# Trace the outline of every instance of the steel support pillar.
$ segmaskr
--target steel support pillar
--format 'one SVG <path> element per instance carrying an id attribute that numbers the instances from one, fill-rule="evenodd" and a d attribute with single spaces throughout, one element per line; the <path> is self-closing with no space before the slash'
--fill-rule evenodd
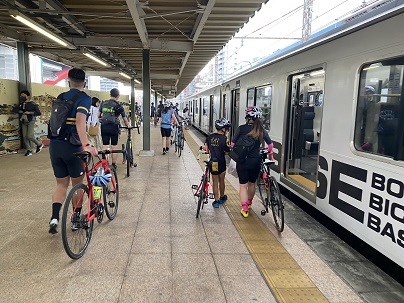
<path id="1" fill-rule="evenodd" d="M 130 97 L 131 102 L 130 105 L 130 109 L 131 113 L 130 117 L 131 125 L 133 126 L 135 123 L 135 88 L 135 83 L 133 77 L 130 81 L 131 92 Z"/>
<path id="2" fill-rule="evenodd" d="M 150 116 L 151 115 L 147 114 L 150 108 L 151 91 L 150 70 L 150 49 L 142 49 L 142 60 L 143 92 L 143 150 L 138 154 L 141 156 L 154 156 L 154 151 L 150 150 Z"/>
<path id="3" fill-rule="evenodd" d="M 29 59 L 29 54 L 28 47 L 27 43 L 23 42 L 17 42 L 18 74 L 19 79 L 18 90 L 19 88 L 18 94 L 18 98 L 21 90 L 26 90 L 30 92 L 32 97 L 31 84 L 30 70 Z M 22 130 L 21 123 L 19 120 L 19 131 L 20 143 L 20 147 L 24 148 Z"/>
<path id="4" fill-rule="evenodd" d="M 19 85 L 19 91 L 24 90 L 28 90 L 31 94 L 31 79 L 30 75 L 29 56 L 28 45 L 24 42 L 17 42 L 17 51 L 18 63 Z"/>

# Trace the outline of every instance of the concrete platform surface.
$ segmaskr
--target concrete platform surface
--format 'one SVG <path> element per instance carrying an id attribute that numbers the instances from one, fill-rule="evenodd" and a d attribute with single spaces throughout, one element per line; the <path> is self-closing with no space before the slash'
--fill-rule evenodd
<path id="1" fill-rule="evenodd" d="M 51 213 L 51 197 L 55 184 L 47 147 L 41 153 L 28 157 L 18 154 L 0 157 L 1 176 L 0 195 L 0 302 L 173 302 L 266 302 L 315 302 L 310 297 L 304 298 L 296 292 L 285 291 L 283 299 L 275 298 L 265 277 L 273 268 L 262 268 L 251 255 L 243 233 L 238 230 L 224 207 L 216 209 L 206 204 L 199 219 L 195 218 L 197 204 L 190 185 L 199 183 L 202 171 L 200 166 L 189 146 L 185 146 L 182 156 L 178 157 L 171 148 L 168 154 L 162 155 L 160 129 L 151 127 L 151 148 L 155 156 L 140 157 L 142 135 L 134 134 L 135 161 L 139 165 L 133 169 L 129 178 L 125 176 L 126 167 L 118 163 L 118 176 L 120 188 L 119 208 L 116 220 L 110 221 L 105 217 L 101 224 L 95 223 L 93 237 L 84 256 L 78 260 L 71 260 L 64 251 L 60 232 L 55 235 L 48 234 L 48 225 Z M 287 226 L 281 236 L 277 233 L 270 217 L 266 216 L 263 222 L 294 260 L 290 266 L 303 269 L 316 290 L 329 302 L 351 303 L 362 302 L 365 297 L 360 295 L 330 268 L 327 262 L 354 262 L 362 257 L 350 251 L 346 258 L 341 255 L 345 249 L 341 243 L 335 243 L 336 250 L 330 251 L 328 260 L 323 260 L 314 252 L 330 250 L 326 243 L 312 239 L 309 245 Z M 238 190 L 237 179 L 229 176 L 228 181 Z M 278 270 L 276 283 L 282 283 L 282 272 Z M 199 144 L 197 136 L 190 132 L 190 136 Z M 259 205 L 253 205 L 254 212 L 259 213 Z M 394 292 L 400 297 L 400 288 Z M 247 235 L 254 238 L 260 235 Z"/>

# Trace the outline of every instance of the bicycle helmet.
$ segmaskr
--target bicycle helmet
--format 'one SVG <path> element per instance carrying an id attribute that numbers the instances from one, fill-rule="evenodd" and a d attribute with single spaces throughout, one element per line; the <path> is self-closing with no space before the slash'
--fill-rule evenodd
<path id="1" fill-rule="evenodd" d="M 221 118 L 221 119 L 215 121 L 215 126 L 217 130 L 219 130 L 225 128 L 227 129 L 231 127 L 231 123 L 225 118 Z"/>
<path id="2" fill-rule="evenodd" d="M 90 176 L 89 179 L 91 183 L 95 186 L 105 186 L 111 181 L 111 177 L 112 177 L 111 173 L 107 173 L 107 174 L 100 176 Z"/>
<path id="3" fill-rule="evenodd" d="M 164 106 L 169 108 L 171 106 L 171 102 L 169 101 L 165 101 L 164 104 Z"/>
<path id="4" fill-rule="evenodd" d="M 104 171 L 104 169 L 105 168 L 101 167 L 94 172 L 92 174 L 89 178 L 90 182 L 95 186 L 106 186 L 111 180 L 112 175 L 111 175 L 110 171 Z"/>
<path id="5" fill-rule="evenodd" d="M 367 93 L 374 94 L 376 92 L 374 88 L 371 86 L 365 86 L 365 92 Z"/>
<path id="6" fill-rule="evenodd" d="M 246 108 L 245 113 L 246 111 L 246 119 L 249 118 L 253 119 L 254 120 L 262 117 L 262 111 L 259 107 L 253 106 L 249 106 L 251 107 Z"/>

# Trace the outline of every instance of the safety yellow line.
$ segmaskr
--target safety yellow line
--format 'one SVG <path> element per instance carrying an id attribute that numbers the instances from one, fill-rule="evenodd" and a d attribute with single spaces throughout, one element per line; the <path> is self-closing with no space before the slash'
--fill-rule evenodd
<path id="1" fill-rule="evenodd" d="M 224 205 L 225 209 L 246 245 L 258 268 L 272 291 L 278 302 L 287 303 L 323 303 L 328 301 L 320 291 L 272 233 L 270 231 L 252 209 L 249 212 L 249 218 L 242 217 L 240 213 L 241 209 L 238 192 L 226 178 L 226 192 L 228 199 Z M 193 138 L 185 131 L 186 142 L 196 157 L 199 147 Z M 204 164 L 201 160 L 200 165 L 204 170 Z"/>

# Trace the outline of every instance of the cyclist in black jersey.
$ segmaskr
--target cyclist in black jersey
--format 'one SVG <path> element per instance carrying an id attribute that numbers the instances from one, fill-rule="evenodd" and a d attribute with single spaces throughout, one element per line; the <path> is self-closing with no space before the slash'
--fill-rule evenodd
<path id="1" fill-rule="evenodd" d="M 261 157 L 260 152 L 260 146 L 265 141 L 268 146 L 268 153 L 272 160 L 273 157 L 273 151 L 272 153 L 273 144 L 266 130 L 265 130 L 261 119 L 262 115 L 262 110 L 254 105 L 246 109 L 246 124 L 239 126 L 235 132 L 234 136 L 233 136 L 231 145 L 233 146 L 240 136 L 246 135 L 255 139 L 254 148 L 248 153 L 247 158 L 244 162 L 235 164 L 239 178 L 240 190 L 239 194 L 242 208 L 241 213 L 243 217 L 248 217 L 249 208 L 251 208 L 252 201 L 255 194 L 255 183 L 259 174 Z"/>
<path id="2" fill-rule="evenodd" d="M 212 187 L 215 199 L 216 200 L 212 203 L 213 207 L 217 208 L 227 200 L 227 196 L 225 194 L 225 181 L 226 165 L 225 154 L 230 151 L 230 147 L 229 142 L 226 136 L 231 126 L 230 122 L 226 118 L 222 118 L 215 121 L 215 125 L 217 132 L 209 135 L 206 139 L 205 144 L 205 150 L 209 152 L 211 157 L 212 165 L 211 171 L 212 177 Z M 218 195 L 220 190 L 220 196 Z"/>

